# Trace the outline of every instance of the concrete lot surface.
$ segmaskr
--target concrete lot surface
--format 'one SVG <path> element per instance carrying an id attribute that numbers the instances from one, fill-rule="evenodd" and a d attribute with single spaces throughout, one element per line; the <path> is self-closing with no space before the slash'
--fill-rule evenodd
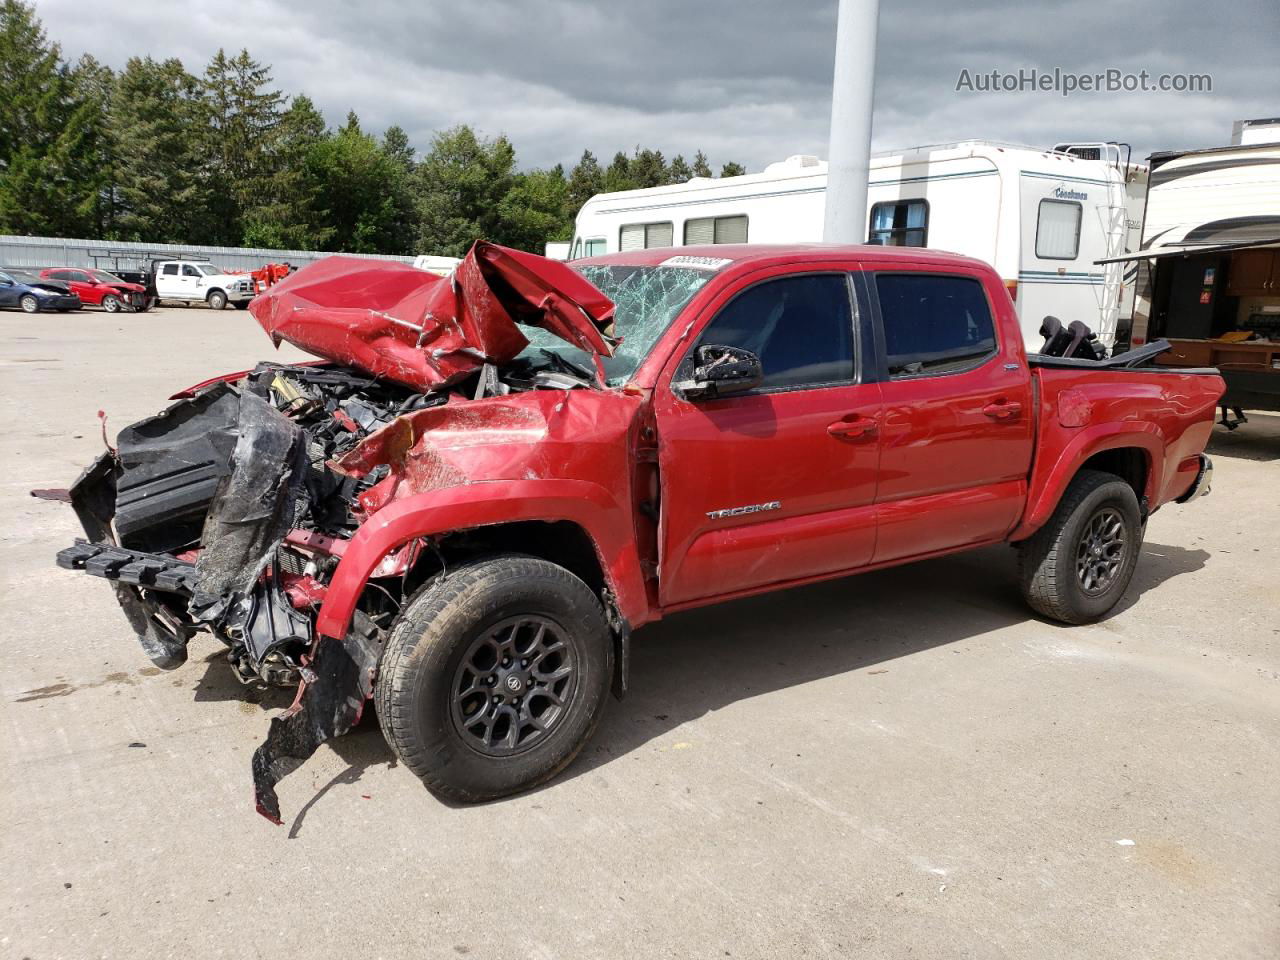
<path id="1" fill-rule="evenodd" d="M 253 695 L 234 680 L 215 641 L 196 640 L 189 664 L 170 674 L 149 667 L 103 582 L 55 568 L 52 555 L 80 532 L 68 506 L 29 497 L 31 487 L 65 487 L 102 447 L 95 412 L 105 408 L 113 431 L 160 408 L 173 390 L 274 354 L 247 313 L 171 308 L 144 315 L 0 316 L 0 586 L 3 816 L 0 957 L 526 957 L 1275 958 L 1280 949 L 1280 417 L 1260 415 L 1234 434 L 1214 433 L 1214 495 L 1154 516 L 1134 583 L 1115 617 L 1072 630 L 1033 619 L 1018 597 L 1011 549 L 987 550 L 674 617 L 636 635 L 632 696 L 609 705 L 603 725 L 574 766 L 543 790 L 465 810 L 442 805 L 392 759 L 374 723 L 322 749 L 280 786 L 286 824 L 275 828 L 252 811 L 248 759 L 288 694 Z"/>

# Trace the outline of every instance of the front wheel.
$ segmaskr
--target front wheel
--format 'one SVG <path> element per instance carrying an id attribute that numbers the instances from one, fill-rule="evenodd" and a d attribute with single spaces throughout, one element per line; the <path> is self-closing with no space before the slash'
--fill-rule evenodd
<path id="1" fill-rule="evenodd" d="M 105 311 L 109 313 L 115 313 L 120 311 L 122 307 L 122 303 L 116 296 L 108 294 L 102 299 L 102 306 Z"/>
<path id="2" fill-rule="evenodd" d="M 1144 526 L 1136 494 L 1130 485 L 1113 474 L 1084 469 L 1071 481 L 1050 521 L 1019 547 L 1019 571 L 1024 596 L 1031 607 L 1046 617 L 1070 624 L 1084 624 L 1100 619 L 1114 607 L 1127 589 L 1135 569 L 1144 534 Z"/>
<path id="3" fill-rule="evenodd" d="M 456 802 L 482 802 L 528 789 L 554 776 L 575 758 L 598 722 L 612 676 L 613 652 L 603 608 L 586 583 L 560 566 L 531 557 L 509 555 L 452 568 L 422 589 L 394 623 L 381 663 L 375 689 L 377 711 L 385 736 L 401 760 L 438 796 Z"/>
<path id="4" fill-rule="evenodd" d="M 208 306 L 214 310 L 220 310 L 224 309 L 227 303 L 227 298 L 225 294 L 220 291 L 214 291 L 208 295 Z"/>
<path id="5" fill-rule="evenodd" d="M 39 311 L 39 301 L 33 294 L 28 294 L 21 297 L 20 302 L 20 306 L 23 311 L 29 313 L 35 313 Z"/>

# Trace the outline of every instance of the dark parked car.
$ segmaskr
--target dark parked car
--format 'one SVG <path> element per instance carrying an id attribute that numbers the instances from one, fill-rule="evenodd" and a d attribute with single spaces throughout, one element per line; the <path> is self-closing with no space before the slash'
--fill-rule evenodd
<path id="1" fill-rule="evenodd" d="M 25 271 L 11 269 L 6 271 L 0 271 L 0 308 L 17 308 L 31 314 L 44 310 L 56 310 L 62 312 L 79 309 L 83 306 L 80 298 L 72 292 L 67 284 L 55 280 L 43 279 Z"/>

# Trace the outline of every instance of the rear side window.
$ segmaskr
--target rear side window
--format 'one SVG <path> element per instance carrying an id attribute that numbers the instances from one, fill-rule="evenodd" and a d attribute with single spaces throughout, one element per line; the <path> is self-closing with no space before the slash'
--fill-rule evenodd
<path id="1" fill-rule="evenodd" d="M 878 274 L 875 280 L 884 330 L 888 369 L 891 377 L 952 372 L 970 368 L 995 353 L 996 345 L 993 322 L 988 302 L 980 282 L 973 278 L 935 274 Z"/>
<path id="2" fill-rule="evenodd" d="M 761 283 L 741 293 L 718 313 L 700 337 L 700 345 L 728 345 L 749 350 L 760 357 L 764 376 L 760 389 L 774 389 L 852 381 L 854 374 L 853 328 L 848 280 L 844 274 L 819 274 L 779 278 Z"/>
<path id="3" fill-rule="evenodd" d="M 744 215 L 733 216 L 709 217 L 686 220 L 684 226 L 684 245 L 690 245 L 737 243 L 748 243 L 748 218 Z"/>
<path id="4" fill-rule="evenodd" d="M 673 223 L 669 222 L 624 225 L 620 229 L 620 251 L 654 248 L 673 246 Z"/>
<path id="5" fill-rule="evenodd" d="M 1082 216 L 1082 205 L 1077 202 L 1042 199 L 1039 204 L 1038 213 L 1035 252 L 1037 258 L 1074 260 L 1078 257 Z"/>
<path id="6" fill-rule="evenodd" d="M 178 265 L 170 263 L 171 264 L 164 264 L 162 270 L 163 275 L 170 276 L 176 276 L 178 273 Z"/>
<path id="7" fill-rule="evenodd" d="M 928 202 L 922 199 L 876 203 L 871 210 L 868 235 L 868 244 L 918 247 L 927 246 L 928 212 Z"/>

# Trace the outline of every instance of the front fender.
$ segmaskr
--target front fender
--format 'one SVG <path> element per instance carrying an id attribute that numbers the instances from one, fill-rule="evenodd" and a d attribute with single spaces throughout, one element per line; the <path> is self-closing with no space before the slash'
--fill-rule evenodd
<path id="1" fill-rule="evenodd" d="M 1021 522 L 1008 538 L 1016 542 L 1031 535 L 1049 520 L 1070 482 L 1089 458 L 1104 451 L 1125 448 L 1137 448 L 1143 451 L 1147 460 L 1147 474 L 1144 495 L 1149 499 L 1153 499 L 1153 492 L 1161 489 L 1165 455 L 1165 438 L 1156 424 L 1142 421 L 1123 421 L 1100 424 L 1077 431 L 1071 429 L 1068 439 L 1055 454 L 1052 446 L 1046 444 L 1033 470 L 1028 492 L 1028 505 Z"/>
<path id="2" fill-rule="evenodd" d="M 561 479 L 485 481 L 434 490 L 391 502 L 365 522 L 346 546 L 317 617 L 317 633 L 339 639 L 346 634 L 358 600 L 375 568 L 387 554 L 413 539 L 477 527 L 527 520 L 570 521 L 583 528 L 594 543 L 602 568 L 623 617 L 632 624 L 648 620 L 645 588 L 628 504 L 620 504 L 605 487 L 588 481 Z"/>

